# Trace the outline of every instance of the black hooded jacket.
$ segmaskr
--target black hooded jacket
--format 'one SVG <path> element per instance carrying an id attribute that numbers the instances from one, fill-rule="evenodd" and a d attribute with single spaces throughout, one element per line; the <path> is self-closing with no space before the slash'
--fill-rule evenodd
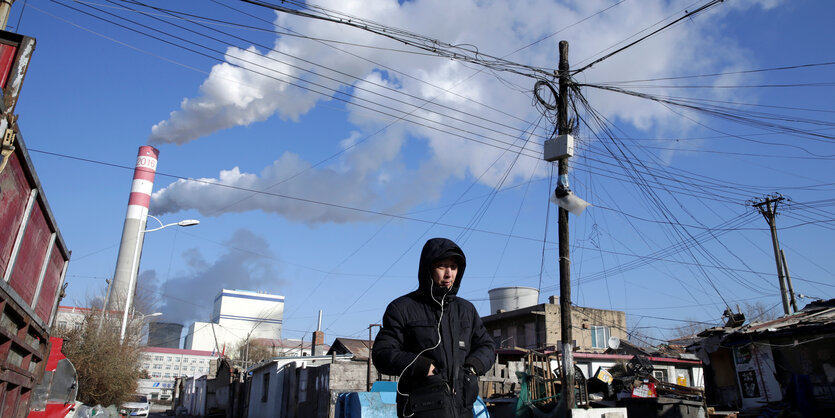
<path id="1" fill-rule="evenodd" d="M 375 340 L 372 352 L 372 358 L 377 370 L 386 375 L 400 376 L 397 400 L 398 416 L 403 416 L 409 399 L 406 395 L 435 379 L 443 379 L 450 388 L 459 417 L 471 417 L 473 404 L 478 394 L 477 376 L 473 375 L 471 369 L 480 376 L 492 367 L 495 353 L 493 340 L 487 333 L 473 304 L 457 296 L 466 266 L 466 259 L 462 251 L 453 241 L 443 238 L 434 238 L 427 241 L 422 251 L 418 273 L 418 289 L 396 299 L 389 304 L 384 315 L 382 327 Z M 448 290 L 434 285 L 431 276 L 433 262 L 454 256 L 458 261 L 458 271 L 453 286 Z M 417 356 L 422 351 L 438 344 L 438 330 L 439 318 L 441 343 L 436 347 Z M 436 370 L 434 376 L 427 376 L 431 364 Z"/>

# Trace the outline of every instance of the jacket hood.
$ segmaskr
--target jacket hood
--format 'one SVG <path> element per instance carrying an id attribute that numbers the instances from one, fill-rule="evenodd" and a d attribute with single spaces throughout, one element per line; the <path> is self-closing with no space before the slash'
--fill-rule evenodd
<path id="1" fill-rule="evenodd" d="M 444 238 L 432 238 L 427 241 L 424 246 L 421 254 L 418 275 L 419 285 L 418 290 L 421 295 L 431 297 L 433 285 L 431 275 L 431 266 L 435 261 L 451 257 L 458 258 L 458 268 L 457 275 L 452 287 L 447 294 L 447 296 L 455 296 L 457 293 L 466 268 L 466 259 L 464 254 L 460 247 L 451 240 Z"/>

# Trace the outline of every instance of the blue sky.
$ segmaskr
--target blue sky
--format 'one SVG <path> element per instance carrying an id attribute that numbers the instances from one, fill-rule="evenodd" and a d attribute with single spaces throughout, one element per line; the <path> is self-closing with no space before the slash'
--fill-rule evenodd
<path id="1" fill-rule="evenodd" d="M 556 179 L 539 155 L 554 116 L 533 102 L 534 78 L 471 62 L 439 57 L 405 44 L 335 23 L 295 16 L 237 1 L 148 2 L 156 11 L 135 2 L 17 0 L 9 19 L 9 29 L 38 39 L 17 109 L 19 125 L 71 255 L 67 304 L 81 304 L 101 294 L 114 269 L 137 147 L 150 143 L 161 151 L 151 210 L 166 223 L 196 217 L 202 224 L 186 229 L 170 228 L 146 235 L 139 285 L 169 321 L 208 320 L 214 296 L 223 288 L 262 290 L 286 296 L 284 337 L 309 339 L 321 308 L 327 340 L 339 336 L 364 338 L 391 299 L 416 288 L 417 259 L 424 240 L 439 235 L 457 240 L 469 257 L 461 294 L 475 303 L 482 315 L 489 314 L 488 288 L 523 285 L 541 289 L 540 302 L 558 293 L 556 208 L 547 201 Z M 772 249 L 766 222 L 745 201 L 777 191 L 792 198 L 777 220 L 796 292 L 813 297 L 832 298 L 833 189 L 833 51 L 829 1 L 726 1 L 679 23 L 573 76 L 577 83 L 629 90 L 699 107 L 722 106 L 715 114 L 587 86 L 579 88 L 590 107 L 578 106 L 577 150 L 569 179 L 576 194 L 594 205 L 571 221 L 572 297 L 577 305 L 626 311 L 630 332 L 649 344 L 671 336 L 687 320 L 719 325 L 725 305 L 758 303 L 781 310 Z M 569 40 L 571 67 L 577 69 L 707 2 L 671 1 L 494 2 L 417 0 L 409 2 L 322 1 L 312 4 L 447 43 L 535 68 L 556 69 L 558 40 Z"/>

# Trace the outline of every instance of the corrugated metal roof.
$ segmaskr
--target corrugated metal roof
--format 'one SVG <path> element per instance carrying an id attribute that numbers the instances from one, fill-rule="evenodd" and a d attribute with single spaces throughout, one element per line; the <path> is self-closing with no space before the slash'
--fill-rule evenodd
<path id="1" fill-rule="evenodd" d="M 813 302 L 808 305 L 802 310 L 794 314 L 785 316 L 774 320 L 752 323 L 747 326 L 741 327 L 738 332 L 745 333 L 774 332 L 803 327 L 835 324 L 835 299 L 831 299 L 826 301 L 819 301 Z"/>
<path id="2" fill-rule="evenodd" d="M 718 335 L 725 334 L 725 341 L 732 341 L 744 336 L 747 340 L 755 335 L 764 336 L 779 334 L 786 335 L 809 335 L 821 331 L 825 328 L 835 329 L 835 299 L 813 301 L 805 307 L 801 311 L 772 320 L 751 323 L 735 328 L 716 328 L 703 331 L 700 336 Z"/>

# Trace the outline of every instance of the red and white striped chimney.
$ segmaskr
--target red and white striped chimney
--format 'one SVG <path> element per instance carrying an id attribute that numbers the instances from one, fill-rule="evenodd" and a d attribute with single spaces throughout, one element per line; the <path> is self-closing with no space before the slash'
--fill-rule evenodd
<path id="1" fill-rule="evenodd" d="M 152 146 L 140 146 L 137 158 L 123 231 L 111 291 L 111 295 L 108 299 L 107 309 L 119 311 L 128 312 L 132 304 L 136 286 L 136 280 L 142 248 L 151 195 L 158 161 L 159 151 Z"/>

